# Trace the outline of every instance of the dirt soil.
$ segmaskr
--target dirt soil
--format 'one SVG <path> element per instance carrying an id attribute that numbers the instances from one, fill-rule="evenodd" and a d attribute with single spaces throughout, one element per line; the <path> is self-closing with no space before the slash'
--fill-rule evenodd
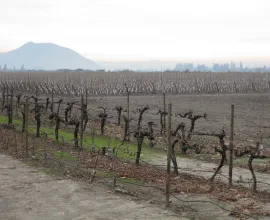
<path id="1" fill-rule="evenodd" d="M 191 159 L 185 158 L 177 158 L 178 168 L 179 166 L 179 172 L 191 174 L 209 179 L 210 179 L 218 165 L 212 163 L 208 163 L 198 160 Z M 251 173 L 248 169 L 236 167 L 234 167 L 233 174 L 233 185 L 241 185 L 248 188 L 252 188 L 253 181 Z M 257 189 L 260 191 L 265 191 L 270 192 L 270 174 L 264 173 L 256 172 L 257 184 Z M 224 165 L 221 171 L 216 178 L 224 183 L 228 183 L 228 179 L 229 167 L 226 165 Z M 155 165 L 162 165 L 166 166 L 166 157 L 162 158 L 154 158 L 148 163 Z"/>
<path id="2" fill-rule="evenodd" d="M 101 185 L 78 182 L 60 178 L 55 178 L 40 172 L 36 169 L 31 168 L 18 161 L 4 155 L 0 155 L 0 219 L 105 219 L 180 219 L 215 219 L 233 219 L 226 212 L 213 208 L 213 206 L 202 203 L 190 203 L 190 207 L 200 214 L 196 215 L 180 216 L 174 212 L 163 209 L 164 202 L 163 207 L 144 200 L 137 201 L 133 197 L 114 194 L 111 189 Z M 252 141 L 257 140 L 260 135 L 269 136 L 270 130 L 270 115 L 268 112 L 270 105 L 270 94 L 227 94 L 225 95 L 194 95 L 168 96 L 167 103 L 173 103 L 173 112 L 184 112 L 189 110 L 193 110 L 195 114 L 201 114 L 205 112 L 208 114 L 208 120 L 200 119 L 196 125 L 196 130 L 204 132 L 218 131 L 224 126 L 228 135 L 230 120 L 230 105 L 235 103 L 235 141 Z M 158 109 L 163 106 L 162 101 L 162 96 L 133 96 L 130 98 L 131 102 L 131 110 L 147 105 L 150 105 L 150 110 L 144 117 L 144 124 L 151 120 L 159 126 L 159 117 L 156 113 Z M 178 158 L 178 164 L 182 171 L 209 178 L 212 174 L 216 165 L 214 164 L 191 160 L 186 158 Z M 107 107 L 108 109 L 112 109 L 117 105 L 126 105 L 126 97 L 96 97 L 89 102 L 89 109 L 95 109 L 99 106 Z M 250 181 L 251 177 L 249 170 L 236 168 L 234 174 L 234 181 Z M 258 190 L 269 190 L 270 179 L 268 174 L 256 173 L 259 181 L 267 184 L 258 184 Z M 163 165 L 166 160 L 162 157 L 157 160 L 151 161 L 152 164 Z M 115 116 L 109 121 L 116 122 L 116 112 L 108 110 L 109 116 Z M 173 127 L 175 127 L 182 119 L 173 116 Z M 224 166 L 222 173 L 227 175 L 228 171 Z M 227 179 L 220 176 L 222 181 L 227 182 Z M 203 170 L 195 173 L 189 170 Z M 251 187 L 251 184 L 245 184 L 246 186 Z M 184 194 L 182 198 L 188 198 Z"/>
<path id="3" fill-rule="evenodd" d="M 268 111 L 270 108 L 270 93 L 253 93 L 251 94 L 218 94 L 168 95 L 166 98 L 166 104 L 172 103 L 173 116 L 172 117 L 173 124 L 172 125 L 173 129 L 179 123 L 183 121 L 189 125 L 189 121 L 175 116 L 174 113 L 181 112 L 181 113 L 193 110 L 195 114 L 200 114 L 207 113 L 207 120 L 201 119 L 196 122 L 195 130 L 202 132 L 219 132 L 224 127 L 228 135 L 229 131 L 231 109 L 231 105 L 235 104 L 235 141 L 244 141 L 259 140 L 260 135 L 266 136 L 270 136 L 270 115 Z M 145 125 L 149 121 L 154 121 L 158 130 L 160 126 L 159 121 L 159 116 L 157 112 L 159 108 L 163 108 L 163 95 L 148 95 L 144 96 L 130 96 L 130 109 L 133 111 L 149 104 L 150 110 L 143 116 Z M 93 109 L 97 112 L 97 107 L 102 106 L 108 108 L 108 112 L 109 116 L 115 116 L 110 120 L 116 122 L 116 111 L 110 111 L 117 105 L 122 105 L 125 109 L 127 101 L 127 97 L 123 96 L 100 97 L 90 98 L 88 109 Z M 137 118 L 138 114 L 134 116 Z"/>
<path id="4" fill-rule="evenodd" d="M 222 203 L 203 195 L 196 195 L 190 196 L 186 194 L 177 195 L 179 199 L 193 201 L 197 200 L 202 202 L 194 202 L 184 203 L 171 197 L 172 204 L 170 209 L 164 209 L 164 196 L 157 192 L 152 192 L 152 189 L 146 189 L 140 194 L 144 196 L 144 200 L 133 195 L 137 190 L 132 187 L 126 188 L 120 185 L 114 190 L 106 185 L 98 183 L 92 184 L 70 180 L 46 174 L 40 169 L 30 167 L 17 160 L 5 155 L 0 154 L 0 219 L 7 220 L 34 220 L 38 219 L 43 220 L 59 219 L 68 220 L 70 219 L 75 220 L 91 219 L 95 220 L 132 219 L 160 219 L 172 220 L 176 219 L 189 220 L 209 220 L 222 219 L 226 220 L 235 219 L 230 213 L 204 201 L 214 202 L 232 211 L 235 205 L 227 203 Z M 152 197 L 149 197 L 149 193 L 154 193 Z"/>
<path id="5" fill-rule="evenodd" d="M 8 156 L 0 154 L 0 219 L 7 220 L 34 220 L 38 219 L 43 220 L 59 219 L 67 220 L 71 219 L 76 220 L 90 219 L 97 220 L 124 219 L 162 219 L 171 220 L 175 219 L 190 220 L 210 220 L 221 219 L 225 220 L 236 219 L 227 212 L 205 201 L 214 202 L 231 211 L 234 207 L 232 204 L 219 202 L 214 199 L 210 199 L 205 195 L 195 195 L 191 196 L 186 194 L 176 196 L 182 200 L 197 201 L 204 201 L 184 203 L 180 202 L 174 198 L 171 198 L 173 208 L 170 210 L 166 210 L 160 205 L 164 206 L 164 195 L 157 200 L 158 193 L 150 199 L 147 195 L 147 190 L 143 193 L 147 201 L 128 195 L 124 195 L 127 191 L 131 194 L 137 190 L 132 188 L 124 189 L 120 186 L 114 191 L 104 185 L 92 184 L 64 179 L 42 173 L 40 169 L 35 169 L 24 164 L 23 163 Z M 245 203 L 249 204 L 251 200 L 249 198 Z M 260 219 L 269 219 L 261 216 Z M 119 195 L 114 192 L 121 192 Z"/>
<path id="6" fill-rule="evenodd" d="M 175 113 L 183 113 L 192 110 L 195 115 L 207 113 L 207 118 L 196 121 L 195 132 L 214 132 L 219 133 L 224 128 L 227 135 L 229 136 L 231 109 L 231 105 L 235 105 L 234 134 L 234 141 L 237 146 L 248 145 L 257 141 L 261 141 L 261 137 L 268 137 L 263 140 L 264 146 L 270 148 L 270 119 L 270 115 L 268 111 L 270 108 L 270 93 L 253 93 L 239 94 L 236 93 L 232 94 L 201 94 L 179 95 L 166 95 L 166 109 L 168 103 L 172 103 L 172 128 L 175 128 L 180 122 L 185 122 L 188 128 L 190 121 L 175 115 Z M 139 114 L 135 113 L 137 109 L 148 105 L 151 109 L 143 115 L 143 124 L 145 127 L 149 121 L 153 121 L 155 125 L 154 128 L 156 134 L 159 134 L 160 128 L 160 117 L 157 113 L 159 109 L 163 109 L 163 94 L 157 94 L 153 95 L 130 96 L 130 117 L 136 119 L 131 122 L 131 129 L 136 126 L 136 122 Z M 100 111 L 99 105 L 107 109 L 108 121 L 115 123 L 117 122 L 117 112 L 113 109 L 118 105 L 123 106 L 124 110 L 127 108 L 127 96 L 122 96 L 90 97 L 88 99 L 88 109 L 94 119 L 99 121 L 98 115 Z M 72 97 L 56 96 L 55 101 L 64 98 L 64 103 L 74 101 L 77 103 L 74 107 L 72 114 L 80 115 L 79 107 L 80 97 Z M 214 142 L 218 142 L 217 138 L 208 139 L 207 140 L 208 145 Z M 66 104 L 62 104 L 60 109 L 61 115 L 64 115 L 64 108 L 66 108 Z M 110 135 L 110 131 L 105 127 L 105 135 Z M 45 100 L 47 96 L 41 94 L 40 98 Z M 121 118 L 121 125 L 123 126 L 123 121 Z M 121 113 L 126 115 L 126 112 Z"/>
<path id="7" fill-rule="evenodd" d="M 0 155 L 0 219 L 7 220 L 34 220 L 38 219 L 43 220 L 61 219 L 65 220 L 72 219 L 76 220 L 89 219 L 109 220 L 110 219 L 169 219 L 167 220 L 179 219 L 179 216 L 173 212 L 154 205 L 149 203 L 132 201 L 130 197 L 115 194 L 109 189 L 95 185 L 81 182 L 77 182 L 66 179 L 58 179 L 42 173 L 35 169 L 31 168 L 16 160 L 4 155 Z"/>
<path id="8" fill-rule="evenodd" d="M 237 204 L 227 199 L 227 194 L 222 196 L 222 192 L 217 191 L 219 197 L 221 201 L 214 196 L 212 197 L 206 194 L 198 195 L 196 190 L 189 189 L 186 193 L 187 184 L 181 184 L 181 181 L 184 175 L 174 178 L 172 182 L 179 182 L 180 180 L 180 185 L 172 184 L 174 194 L 180 199 L 186 201 L 192 201 L 197 200 L 197 202 L 184 202 L 172 197 L 171 210 L 164 210 L 164 196 L 163 192 L 152 187 L 143 187 L 144 184 L 134 187 L 129 187 L 129 184 L 123 184 L 118 178 L 116 188 L 112 188 L 113 182 L 113 178 L 97 178 L 92 184 L 67 180 L 73 177 L 72 173 L 66 171 L 65 177 L 58 172 L 53 176 L 38 172 L 45 171 L 53 174 L 50 169 L 43 167 L 36 169 L 25 165 L 19 161 L 0 154 L 0 219 L 138 219 L 174 219 L 178 218 L 183 219 L 234 219 L 230 214 L 240 205 L 239 209 L 247 213 L 259 213 L 259 209 L 263 206 L 262 202 L 255 201 L 256 197 L 251 196 L 247 193 L 238 194 Z M 127 177 L 132 169 L 131 177 L 143 176 L 147 169 L 142 170 L 140 165 L 137 170 L 131 165 L 129 170 L 123 170 L 120 176 Z M 152 175 L 164 180 L 162 173 L 155 173 L 150 170 Z M 194 181 L 190 181 L 193 188 L 200 187 L 201 181 L 199 184 Z M 230 211 L 226 211 L 217 206 L 206 201 L 213 202 L 218 205 L 225 208 Z M 238 203 L 244 199 L 246 209 L 243 210 L 243 205 Z M 104 157 L 107 161 L 106 165 L 110 165 L 111 158 Z M 9 145 L 8 149 L 13 152 L 14 146 Z M 47 165 L 50 158 L 48 154 L 45 161 Z M 240 192 L 236 190 L 228 192 L 235 194 Z M 9 137 L 8 132 L 2 134 Z M 77 181 L 76 171 L 73 171 Z M 122 194 L 116 196 L 115 192 Z M 163 180 L 162 186 L 166 185 Z M 89 176 L 85 181 L 89 180 Z M 36 160 L 29 160 L 33 162 Z"/>

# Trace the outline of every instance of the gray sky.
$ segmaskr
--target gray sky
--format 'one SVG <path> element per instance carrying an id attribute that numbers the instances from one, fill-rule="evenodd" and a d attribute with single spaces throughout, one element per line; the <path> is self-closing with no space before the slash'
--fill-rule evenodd
<path id="1" fill-rule="evenodd" d="M 145 60 L 170 60 L 174 61 L 185 60 L 229 60 L 233 58 L 241 59 L 247 57 L 251 59 L 265 59 L 270 56 L 270 0 L 264 0 L 141 0 L 7 0 L 0 0 L 0 26 L 1 30 L 0 51 L 6 51 L 16 48 L 29 41 L 55 43 L 75 50 L 81 54 L 96 61 Z"/>

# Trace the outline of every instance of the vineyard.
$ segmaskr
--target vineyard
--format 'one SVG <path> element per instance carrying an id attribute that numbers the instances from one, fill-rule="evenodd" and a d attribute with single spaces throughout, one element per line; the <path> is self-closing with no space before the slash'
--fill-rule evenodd
<path id="1" fill-rule="evenodd" d="M 41 94 L 50 94 L 53 89 L 56 95 L 78 96 L 85 93 L 88 87 L 88 94 L 92 96 L 109 96 L 126 95 L 126 90 L 125 83 L 128 87 L 131 95 L 159 94 L 163 93 L 170 94 L 186 94 L 233 93 L 267 92 L 270 88 L 270 82 L 269 73 L 193 73 L 171 72 L 138 73 L 128 72 L 44 72 L 12 72 L 5 73 L 1 73 L 1 82 L 13 87 L 17 92 L 24 92 L 26 91 L 34 93 L 37 91 Z"/>
<path id="2" fill-rule="evenodd" d="M 269 73 L 190 73 L 164 72 L 156 73 L 106 72 L 12 72 L 1 74 L 1 132 L 7 134 L 1 141 L 4 150 L 18 158 L 30 158 L 41 161 L 44 166 L 59 167 L 70 175 L 87 177 L 92 182 L 96 178 L 111 178 L 114 184 L 121 182 L 123 177 L 158 185 L 159 189 L 165 186 L 167 175 L 165 171 L 167 160 L 172 164 L 170 175 L 171 196 L 177 196 L 180 192 L 208 193 L 220 200 L 227 201 L 234 196 L 235 208 L 229 212 L 234 216 L 252 218 L 270 214 L 262 209 L 258 209 L 252 206 L 242 207 L 237 202 L 248 195 L 253 199 L 269 201 L 270 169 L 270 116 L 268 112 L 270 107 L 270 84 Z M 195 163 L 202 163 L 198 168 Z"/>

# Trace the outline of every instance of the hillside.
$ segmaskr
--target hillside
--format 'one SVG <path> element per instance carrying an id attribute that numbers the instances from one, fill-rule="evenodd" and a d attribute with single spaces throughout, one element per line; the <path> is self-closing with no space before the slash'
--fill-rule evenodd
<path id="1" fill-rule="evenodd" d="M 76 52 L 68 48 L 62 47 L 55 44 L 49 43 L 38 43 L 28 42 L 22 46 L 17 49 L 4 53 L 0 53 L 0 64 L 2 67 L 6 64 L 9 69 L 13 69 L 14 65 L 16 69 L 20 69 L 23 64 L 25 69 L 30 69 L 52 70 L 61 69 L 77 69 L 77 68 L 93 70 L 99 69 L 99 66 L 94 62 L 82 56 Z"/>

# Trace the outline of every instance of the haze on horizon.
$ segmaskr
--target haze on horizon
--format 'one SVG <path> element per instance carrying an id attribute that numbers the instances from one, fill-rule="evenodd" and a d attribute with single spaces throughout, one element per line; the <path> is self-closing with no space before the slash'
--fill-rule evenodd
<path id="1" fill-rule="evenodd" d="M 76 1 L 70 0 L 10 0 L 1 2 L 0 24 L 1 32 L 0 51 L 8 51 L 16 48 L 29 41 L 40 42 L 49 42 L 61 45 L 72 49 L 94 61 L 136 61 L 159 60 L 174 62 L 186 61 L 211 63 L 217 61 L 245 61 L 251 64 L 262 63 L 270 65 L 270 31 L 268 27 L 270 20 L 270 2 L 266 0 L 240 0 L 236 1 L 230 0 L 191 0 L 187 1 L 171 0 L 164 1 L 158 0 L 129 0 L 80 0 Z"/>

